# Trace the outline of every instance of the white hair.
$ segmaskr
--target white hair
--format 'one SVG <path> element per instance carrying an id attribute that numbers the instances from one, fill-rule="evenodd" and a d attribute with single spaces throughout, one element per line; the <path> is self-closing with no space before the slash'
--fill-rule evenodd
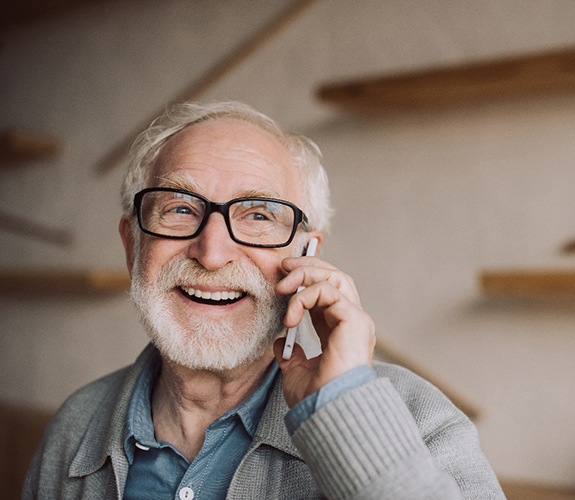
<path id="1" fill-rule="evenodd" d="M 276 122 L 248 105 L 238 102 L 229 101 L 204 104 L 188 102 L 176 104 L 169 109 L 136 138 L 130 151 L 130 164 L 122 186 L 122 203 L 125 216 L 130 217 L 133 213 L 133 201 L 135 193 L 147 187 L 148 175 L 150 169 L 166 141 L 181 130 L 200 122 L 220 118 L 233 118 L 251 123 L 270 133 L 291 153 L 295 166 L 299 169 L 305 203 L 303 209 L 309 220 L 309 228 L 323 232 L 327 231 L 333 211 L 330 200 L 330 193 L 327 175 L 321 163 L 321 151 L 315 143 L 304 136 L 283 131 Z"/>

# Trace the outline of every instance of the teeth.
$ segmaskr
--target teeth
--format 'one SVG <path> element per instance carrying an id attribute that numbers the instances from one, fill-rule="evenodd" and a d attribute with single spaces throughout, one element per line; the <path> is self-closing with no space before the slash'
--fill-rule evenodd
<path id="1" fill-rule="evenodd" d="M 188 295 L 203 299 L 217 301 L 224 300 L 228 300 L 239 299 L 243 295 L 242 292 L 236 291 L 218 291 L 214 292 L 204 291 L 198 290 L 190 287 L 185 290 Z"/>

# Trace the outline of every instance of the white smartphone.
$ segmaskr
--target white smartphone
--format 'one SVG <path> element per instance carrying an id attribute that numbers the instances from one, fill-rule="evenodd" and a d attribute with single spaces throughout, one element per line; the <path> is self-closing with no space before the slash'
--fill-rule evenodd
<path id="1" fill-rule="evenodd" d="M 282 357 L 284 360 L 288 360 L 291 358 L 296 341 L 297 335 L 297 326 L 288 329 Z M 318 238 L 311 238 L 305 253 L 305 256 L 315 256 L 318 244 Z M 301 291 L 306 287 L 299 286 L 296 293 Z"/>

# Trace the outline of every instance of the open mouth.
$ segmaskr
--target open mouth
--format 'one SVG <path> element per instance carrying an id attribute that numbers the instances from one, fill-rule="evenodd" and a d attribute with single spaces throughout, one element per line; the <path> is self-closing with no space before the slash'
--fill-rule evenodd
<path id="1" fill-rule="evenodd" d="M 198 290 L 191 287 L 187 288 L 181 288 L 180 286 L 179 290 L 185 297 L 193 301 L 201 304 L 216 305 L 226 305 L 234 303 L 246 296 L 246 293 L 241 291 L 216 291 L 214 292 Z"/>

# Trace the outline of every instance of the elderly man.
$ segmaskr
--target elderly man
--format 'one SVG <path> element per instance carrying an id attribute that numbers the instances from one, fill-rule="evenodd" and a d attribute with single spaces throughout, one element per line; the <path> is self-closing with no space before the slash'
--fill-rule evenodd
<path id="1" fill-rule="evenodd" d="M 363 309 L 352 279 L 322 259 L 303 255 L 313 238 L 321 245 L 330 217 L 329 189 L 317 146 L 305 138 L 283 132 L 271 119 L 240 103 L 184 104 L 174 107 L 137 139 L 122 191 L 124 212 L 119 227 L 132 280 L 132 294 L 151 342 L 133 365 L 88 385 L 69 398 L 52 421 L 28 473 L 23 498 L 232 499 L 374 498 L 379 499 L 503 499 L 500 487 L 479 446 L 475 428 L 438 390 L 401 367 L 371 361 L 375 339 L 373 322 Z M 309 359 L 298 345 L 291 356 L 284 354 L 285 330 L 296 326 L 308 310 L 321 345 L 321 354 Z"/>

